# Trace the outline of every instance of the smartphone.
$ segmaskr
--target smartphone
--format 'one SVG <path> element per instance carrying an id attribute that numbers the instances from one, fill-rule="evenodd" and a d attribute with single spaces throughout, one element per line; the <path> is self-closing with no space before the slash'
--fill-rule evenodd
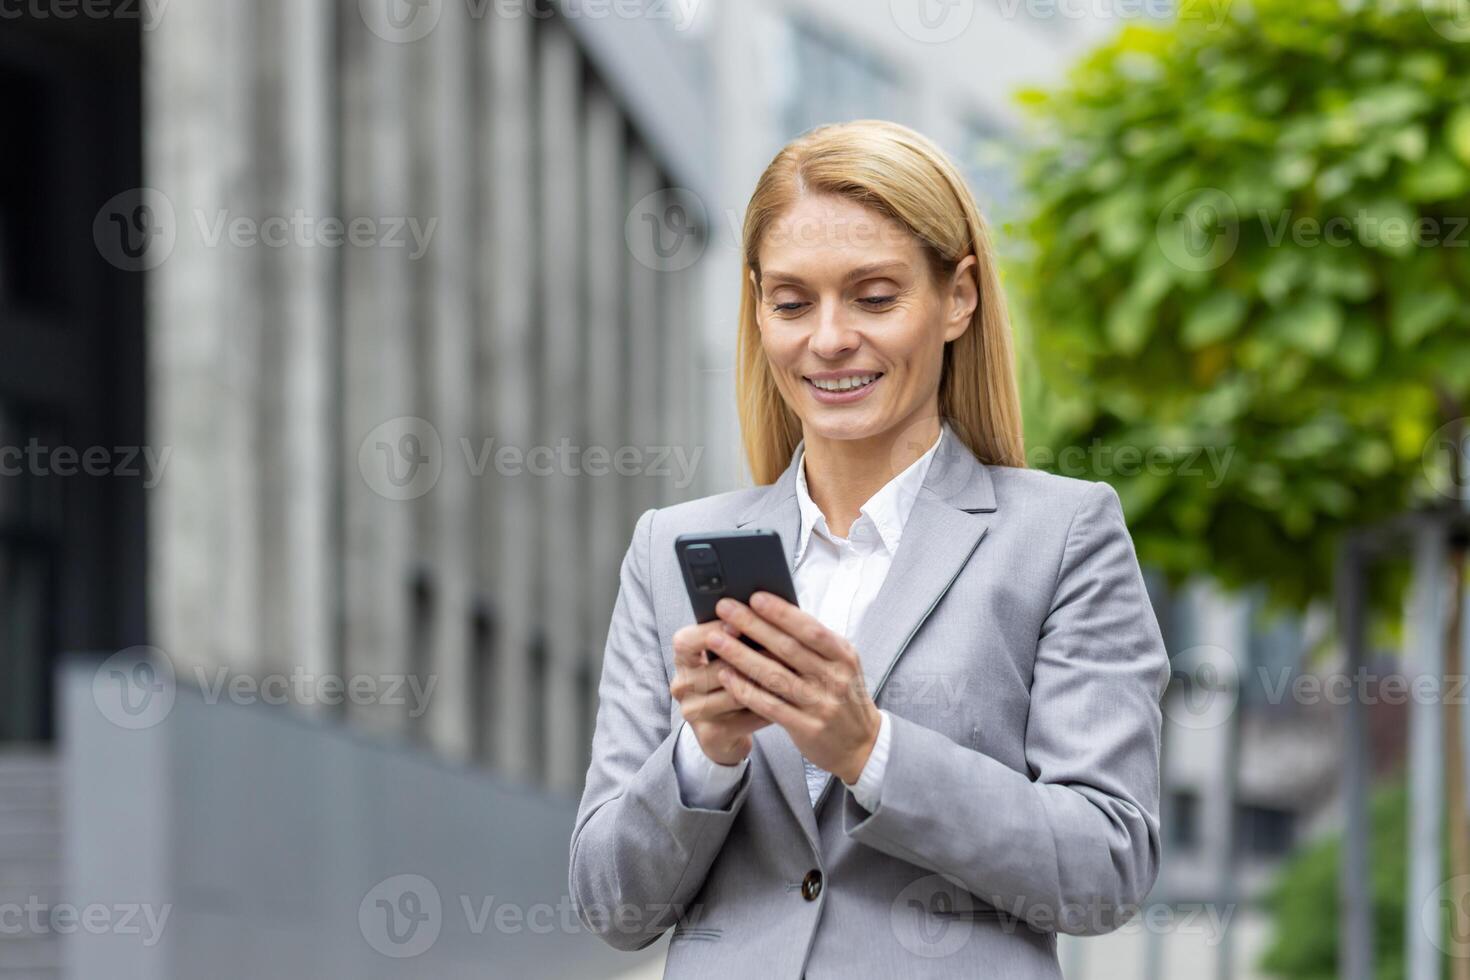
<path id="1" fill-rule="evenodd" d="M 678 535 L 674 544 L 695 618 L 700 624 L 718 619 L 715 607 L 720 598 L 727 596 L 748 604 L 753 593 L 764 590 L 797 605 L 797 595 L 789 572 L 785 549 L 779 534 L 772 530 L 757 529 Z M 763 650 L 762 646 L 748 636 L 743 641 L 754 649 Z"/>

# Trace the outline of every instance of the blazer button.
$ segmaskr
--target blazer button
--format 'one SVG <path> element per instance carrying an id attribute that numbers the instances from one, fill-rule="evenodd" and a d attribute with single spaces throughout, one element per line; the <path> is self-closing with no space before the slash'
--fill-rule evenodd
<path id="1" fill-rule="evenodd" d="M 806 874 L 801 885 L 801 892 L 804 899 L 808 901 L 815 901 L 819 896 L 822 889 L 822 876 L 820 871 L 813 869 Z"/>

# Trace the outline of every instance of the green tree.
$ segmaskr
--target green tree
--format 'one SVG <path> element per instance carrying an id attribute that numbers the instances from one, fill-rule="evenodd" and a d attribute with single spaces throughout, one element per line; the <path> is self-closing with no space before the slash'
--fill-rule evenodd
<path id="1" fill-rule="evenodd" d="M 1033 465 L 1113 482 L 1122 499 L 1141 559 L 1174 579 L 1207 571 L 1228 586 L 1262 582 L 1275 604 L 1298 607 L 1330 592 L 1333 558 L 1342 532 L 1407 510 L 1448 501 L 1459 492 L 1449 463 L 1470 382 L 1470 37 L 1434 1 L 1343 5 L 1336 0 L 1236 0 L 1219 20 L 1215 4 L 1184 1 L 1176 23 L 1131 27 L 1082 62 L 1059 91 L 1022 95 L 1035 117 L 1038 145 L 1024 165 L 1022 184 L 1031 207 L 1020 229 L 1028 251 L 1011 269 L 1028 357 L 1028 423 Z"/>
<path id="2" fill-rule="evenodd" d="M 1174 23 L 1131 27 L 1080 63 L 1059 91 L 1026 93 L 1039 141 L 1023 167 L 1025 254 L 1008 268 L 1020 312 L 1028 437 L 1033 464 L 1113 483 L 1120 494 L 1141 559 L 1176 581 L 1206 573 L 1228 587 L 1260 583 L 1277 606 L 1300 608 L 1329 594 L 1342 534 L 1414 510 L 1459 504 L 1467 495 L 1459 450 L 1470 382 L 1470 40 L 1461 0 L 1235 0 L 1222 10 L 1212 0 L 1182 0 Z M 1284 977 L 1335 977 L 1337 843 L 1311 847 L 1289 867 L 1273 900 L 1278 937 L 1265 966 Z M 1379 976 L 1402 972 L 1406 842 L 1401 791 L 1393 804 L 1376 802 L 1372 877 L 1379 918 Z M 1378 576 L 1374 595 L 1395 613 L 1403 575 Z M 1459 772 L 1458 739 L 1447 745 L 1445 767 Z"/>
<path id="3" fill-rule="evenodd" d="M 1275 924 L 1274 938 L 1259 966 L 1267 974 L 1299 980 L 1333 980 L 1340 975 L 1337 968 L 1338 886 L 1340 835 L 1331 835 L 1301 850 L 1287 862 L 1265 902 Z M 1407 793 L 1401 783 L 1379 789 L 1370 801 L 1371 885 L 1374 908 L 1375 975 L 1378 980 L 1403 980 L 1405 969 L 1404 945 L 1407 837 Z M 1448 908 L 1443 908 L 1445 936 L 1451 935 Z"/>

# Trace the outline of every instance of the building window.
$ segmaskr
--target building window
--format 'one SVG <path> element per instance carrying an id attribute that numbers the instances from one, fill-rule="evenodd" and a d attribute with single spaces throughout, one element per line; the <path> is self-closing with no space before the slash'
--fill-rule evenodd
<path id="1" fill-rule="evenodd" d="M 1279 692 L 1289 690 L 1289 683 L 1295 679 L 1300 670 L 1304 645 L 1303 626 L 1300 616 L 1285 613 L 1271 614 L 1266 611 L 1263 592 L 1255 591 L 1249 599 L 1251 621 L 1248 656 L 1249 674 L 1243 685 L 1242 698 L 1249 707 L 1260 708 L 1292 705 L 1292 698 L 1282 698 Z"/>
<path id="2" fill-rule="evenodd" d="M 495 751 L 494 730 L 495 705 L 491 693 L 499 679 L 499 667 L 496 656 L 497 624 L 493 604 L 487 597 L 481 596 L 475 600 L 471 622 L 471 660 L 468 674 L 471 685 L 472 729 L 474 736 L 473 752 L 488 765 L 493 764 Z"/>
<path id="3" fill-rule="evenodd" d="M 1186 851 L 1196 850 L 1200 843 L 1200 801 L 1198 793 L 1192 790 L 1176 790 L 1169 795 L 1169 804 L 1164 816 L 1168 844 L 1173 848 Z"/>
<path id="4" fill-rule="evenodd" d="M 411 675 L 415 678 L 420 690 L 430 690 L 425 686 L 434 670 L 434 649 L 436 641 L 437 594 L 435 578 L 430 568 L 420 566 L 414 569 L 410 578 L 410 619 L 411 641 L 408 656 Z M 427 744 L 430 740 L 429 712 L 425 712 L 416 719 L 407 719 L 414 737 Z"/>
<path id="5" fill-rule="evenodd" d="M 12 63 L 0 63 L 0 90 L 9 93 L 7 133 L 15 138 L 14 145 L 26 147 L 26 152 L 0 154 L 0 306 L 30 313 L 61 314 L 68 309 L 68 293 L 64 273 L 69 261 L 61 236 L 64 214 L 55 199 L 78 191 L 75 187 L 60 189 L 58 174 L 68 173 L 56 156 L 64 145 L 57 132 L 59 120 L 67 118 L 58 93 L 67 91 L 58 77 Z"/>
<path id="6" fill-rule="evenodd" d="M 961 144 L 954 155 L 976 199 L 982 213 L 993 229 L 1012 219 L 1017 198 L 1012 152 L 1009 148 L 1010 136 L 1006 128 L 985 116 L 973 115 L 962 122 Z"/>
<path id="7" fill-rule="evenodd" d="M 783 116 L 787 137 L 793 136 L 818 125 L 860 118 L 899 119 L 903 113 L 898 82 L 893 72 L 872 54 L 833 33 L 803 21 L 789 22 L 788 74 L 782 95 L 784 102 Z"/>
<path id="8" fill-rule="evenodd" d="M 1291 851 L 1295 838 L 1295 814 L 1291 811 L 1273 807 L 1248 804 L 1240 804 L 1236 811 L 1237 852 L 1250 857 L 1267 858 L 1279 858 Z"/>

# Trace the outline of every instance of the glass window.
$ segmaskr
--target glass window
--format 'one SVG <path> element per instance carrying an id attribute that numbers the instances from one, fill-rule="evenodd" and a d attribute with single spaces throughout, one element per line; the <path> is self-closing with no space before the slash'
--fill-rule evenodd
<path id="1" fill-rule="evenodd" d="M 1168 799 L 1168 810 L 1163 819 L 1168 835 L 1168 843 L 1172 848 L 1188 851 L 1197 848 L 1200 842 L 1200 803 L 1199 794 L 1192 790 L 1181 790 L 1170 792 Z"/>
<path id="2" fill-rule="evenodd" d="M 1292 811 L 1273 807 L 1248 804 L 1240 804 L 1236 810 L 1236 832 L 1238 853 L 1253 857 L 1278 858 L 1289 852 L 1294 842 L 1295 834 L 1295 815 Z"/>
<path id="3" fill-rule="evenodd" d="M 952 152 L 961 168 L 983 214 L 995 233 L 1004 222 L 1013 219 L 1017 196 L 1011 135 L 1007 128 L 990 118 L 973 114 L 962 122 L 961 145 Z"/>
<path id="4" fill-rule="evenodd" d="M 1249 603 L 1251 619 L 1249 643 L 1249 675 L 1243 684 L 1242 697 L 1246 705 L 1256 709 L 1290 705 L 1290 699 L 1282 696 L 1282 692 L 1288 691 L 1302 665 L 1304 637 L 1301 617 L 1289 614 L 1266 615 L 1261 593 L 1252 593 Z"/>
<path id="5" fill-rule="evenodd" d="M 874 56 L 848 41 L 804 21 L 789 22 L 789 35 L 785 55 L 789 70 L 782 94 L 784 100 L 783 119 L 788 138 L 820 124 L 863 118 L 900 119 L 902 114 L 899 83 L 893 72 Z"/>

